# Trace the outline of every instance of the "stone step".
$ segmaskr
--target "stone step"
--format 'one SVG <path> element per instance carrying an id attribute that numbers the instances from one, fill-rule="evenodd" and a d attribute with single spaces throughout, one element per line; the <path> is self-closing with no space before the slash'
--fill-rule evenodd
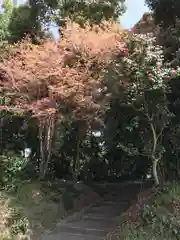
<path id="1" fill-rule="evenodd" d="M 89 236 L 89 235 L 98 237 L 102 237 L 106 235 L 107 231 L 103 229 L 99 229 L 97 226 L 97 229 L 95 225 L 95 227 L 91 227 L 89 224 L 85 229 L 85 227 L 77 223 L 77 225 L 68 224 L 67 226 L 62 226 L 57 229 L 57 232 L 60 234 L 65 234 L 67 233 L 71 235 L 76 235 Z"/>
<path id="2" fill-rule="evenodd" d="M 118 207 L 117 209 L 112 207 L 113 208 L 104 208 L 100 207 L 98 208 L 93 208 L 87 211 L 86 213 L 87 215 L 90 214 L 99 215 L 103 215 L 107 217 L 110 216 L 110 217 L 115 215 L 115 216 L 120 214 L 121 210 L 122 209 Z"/>
<path id="3" fill-rule="evenodd" d="M 98 214 L 95 215 L 90 213 L 85 215 L 81 218 L 85 221 L 87 220 L 91 220 L 98 221 L 96 220 L 100 221 L 107 220 L 107 217 L 106 215 L 100 214 L 96 215 Z M 113 221 L 114 220 L 114 216 L 113 214 L 111 218 L 111 215 L 110 218 L 108 220 Z"/>
<path id="4" fill-rule="evenodd" d="M 108 231 L 109 230 L 115 225 L 117 221 L 115 217 L 113 220 L 110 220 L 107 218 L 103 220 L 97 220 L 91 219 L 85 220 L 81 220 L 74 224 L 71 224 L 71 227 L 77 228 L 76 227 L 83 229 L 92 229 Z"/>
<path id="5" fill-rule="evenodd" d="M 91 211 L 94 212 L 100 212 L 98 211 L 103 212 L 108 212 L 114 209 L 113 206 L 106 206 L 100 205 L 102 206 L 96 206 L 91 208 Z"/>
<path id="6" fill-rule="evenodd" d="M 126 186 L 123 188 L 117 185 L 115 188 L 109 187 L 109 192 L 103 197 L 103 201 L 99 203 L 92 206 L 79 218 L 72 218 L 59 225 L 53 233 L 53 234 L 46 235 L 40 240 L 101 240 L 105 239 L 106 234 L 110 232 L 115 227 L 117 223 L 117 219 L 121 214 L 128 209 L 131 204 L 136 198 L 136 193 L 138 192 L 138 188 L 134 185 Z M 111 237 L 110 240 L 117 240 Z"/>
<path id="7" fill-rule="evenodd" d="M 104 240 L 104 237 L 106 236 L 100 237 L 100 236 L 84 235 L 86 236 L 79 234 L 78 234 L 60 233 L 62 234 L 57 233 L 59 234 L 47 235 L 49 236 L 45 236 L 40 240 Z"/>

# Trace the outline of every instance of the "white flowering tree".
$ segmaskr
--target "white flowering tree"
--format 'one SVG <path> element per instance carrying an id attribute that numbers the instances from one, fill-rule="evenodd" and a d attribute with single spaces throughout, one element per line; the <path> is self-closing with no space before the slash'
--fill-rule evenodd
<path id="1" fill-rule="evenodd" d="M 163 52 L 160 46 L 155 45 L 155 40 L 150 34 L 146 35 L 135 35 L 135 34 L 128 38 L 122 50 L 121 48 L 115 61 L 115 70 L 118 76 L 116 89 L 118 89 L 118 85 L 125 86 L 124 93 L 123 104 L 131 109 L 129 113 L 134 116 L 132 125 L 128 125 L 128 131 L 136 131 L 139 136 L 139 143 L 135 145 L 135 143 L 124 138 L 123 142 L 121 139 L 118 147 L 132 155 L 147 156 L 152 162 L 152 167 L 154 179 L 158 186 L 160 182 L 157 169 L 158 164 L 162 158 L 165 150 L 162 144 L 164 130 L 167 128 L 172 116 L 168 109 L 166 96 L 167 90 L 167 83 L 170 79 L 172 74 L 172 69 L 165 67 L 163 60 Z"/>

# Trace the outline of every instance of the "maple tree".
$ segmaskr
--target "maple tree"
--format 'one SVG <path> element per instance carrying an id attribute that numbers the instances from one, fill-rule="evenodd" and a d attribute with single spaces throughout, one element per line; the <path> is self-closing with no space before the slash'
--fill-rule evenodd
<path id="1" fill-rule="evenodd" d="M 65 118 L 68 116 L 77 120 L 81 118 L 81 124 L 80 128 L 83 129 L 82 122 L 83 118 L 85 126 L 91 122 L 96 122 L 101 111 L 100 104 L 95 97 L 97 89 L 100 88 L 106 66 L 113 53 L 124 37 L 120 28 L 115 25 L 104 25 L 104 30 L 100 28 L 92 29 L 88 27 L 84 29 L 80 28 L 77 24 L 69 23 L 63 33 L 63 39 L 58 43 L 48 40 L 44 41 L 39 45 L 32 45 L 27 39 L 15 45 L 11 51 L 8 59 L 4 59 L 0 66 L 1 90 L 8 103 L 6 106 L 1 106 L 1 109 L 31 115 L 39 120 L 42 159 L 47 157 L 48 160 L 43 160 L 42 174 L 44 177 L 51 154 L 51 147 L 57 119 Z"/>
<path id="2" fill-rule="evenodd" d="M 99 87 L 102 68 L 106 64 L 117 44 L 116 38 L 123 39 L 121 30 L 111 31 L 112 30 L 107 31 L 99 29 L 94 30 L 83 29 L 74 24 L 69 24 L 64 31 L 63 38 L 60 42 L 48 41 L 50 40 L 44 41 L 38 46 L 32 45 L 27 39 L 15 45 L 10 54 L 9 58 L 2 63 L 1 64 L 1 76 L 7 80 L 5 81 L 1 81 L 1 88 L 4 93 L 8 93 L 12 106 L 16 109 L 31 111 L 35 114 L 41 115 L 43 111 L 43 103 L 47 106 L 47 99 L 53 99 L 57 102 L 63 103 L 74 102 L 74 109 L 77 114 L 86 109 L 84 108 L 91 102 L 93 103 L 92 99 L 88 99 L 92 94 L 93 89 Z M 94 106 L 90 104 L 89 109 Z"/>

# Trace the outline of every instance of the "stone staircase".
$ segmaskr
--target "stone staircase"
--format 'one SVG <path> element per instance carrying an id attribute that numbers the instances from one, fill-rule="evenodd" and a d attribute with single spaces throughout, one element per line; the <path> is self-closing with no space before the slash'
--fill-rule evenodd
<path id="1" fill-rule="evenodd" d="M 105 239 L 108 232 L 109 232 L 116 226 L 118 218 L 131 204 L 133 200 L 135 200 L 138 193 L 140 189 L 140 184 L 129 184 L 123 186 L 121 185 L 113 187 L 110 187 L 108 194 L 104 196 L 102 201 L 97 203 L 92 206 L 86 211 L 85 211 L 81 217 L 75 217 L 65 223 L 60 224 L 53 234 L 50 234 L 43 237 L 42 240 L 100 240 Z"/>

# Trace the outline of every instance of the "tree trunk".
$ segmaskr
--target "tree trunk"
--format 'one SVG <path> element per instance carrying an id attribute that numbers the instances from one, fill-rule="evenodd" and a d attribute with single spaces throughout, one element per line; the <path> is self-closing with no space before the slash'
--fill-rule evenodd
<path id="1" fill-rule="evenodd" d="M 157 149 L 158 138 L 162 135 L 159 134 L 157 137 L 157 134 L 155 130 L 155 128 L 152 123 L 150 123 L 150 127 L 152 131 L 153 139 L 153 145 L 151 158 L 153 162 L 153 175 L 155 183 L 156 186 L 157 184 L 157 187 L 160 183 L 159 179 L 158 174 L 157 166 L 160 159 L 161 158 L 157 158 L 155 157 Z"/>
<path id="2" fill-rule="evenodd" d="M 155 182 L 156 185 L 158 186 L 160 184 L 158 175 L 157 171 L 157 167 L 159 160 L 160 159 L 154 159 L 153 157 L 153 175 Z"/>
<path id="3" fill-rule="evenodd" d="M 79 167 L 80 154 L 79 150 L 81 149 L 79 149 L 80 145 L 79 139 L 77 136 L 77 142 L 76 151 L 76 155 L 74 159 L 73 168 L 73 178 L 74 182 L 77 182 L 78 181 Z"/>
<path id="4" fill-rule="evenodd" d="M 52 151 L 52 146 L 55 129 L 56 118 L 56 114 L 52 114 L 48 116 L 46 120 L 40 121 L 39 131 L 40 143 L 40 152 L 41 156 L 40 163 L 40 179 L 42 179 L 45 177 L 48 170 L 49 160 L 50 162 Z"/>

